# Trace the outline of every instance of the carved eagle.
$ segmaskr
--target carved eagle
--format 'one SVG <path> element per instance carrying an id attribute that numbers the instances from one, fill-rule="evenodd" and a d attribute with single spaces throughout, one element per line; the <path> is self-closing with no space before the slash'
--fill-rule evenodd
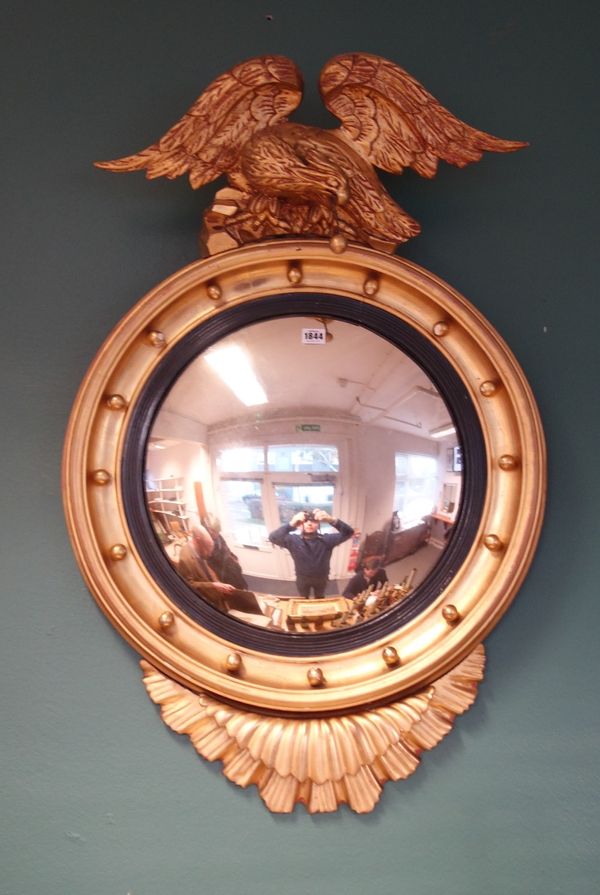
<path id="1" fill-rule="evenodd" d="M 395 203 L 377 178 L 374 167 L 399 175 L 408 166 L 427 179 L 435 176 L 440 159 L 460 167 L 479 160 L 484 151 L 511 152 L 528 144 L 500 139 L 474 128 L 456 118 L 402 68 L 382 58 L 367 54 L 346 54 L 333 57 L 320 72 L 320 91 L 324 104 L 342 123 L 337 129 L 325 130 L 287 121 L 302 99 L 302 75 L 294 63 L 281 55 L 249 59 L 217 78 L 200 96 L 185 115 L 156 143 L 133 155 L 96 165 L 114 171 L 146 170 L 147 178 L 175 178 L 187 173 L 194 190 L 225 174 L 235 192 L 227 191 L 236 201 L 226 214 L 207 213 L 207 221 L 219 224 L 239 243 L 274 235 L 342 236 L 389 249 L 421 232 L 419 224 Z"/>

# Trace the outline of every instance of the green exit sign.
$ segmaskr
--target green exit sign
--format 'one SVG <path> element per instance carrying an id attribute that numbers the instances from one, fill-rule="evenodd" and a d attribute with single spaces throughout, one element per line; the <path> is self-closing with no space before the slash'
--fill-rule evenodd
<path id="1" fill-rule="evenodd" d="M 296 426 L 296 431 L 301 432 L 320 432 L 322 427 L 318 424 L 301 424 Z"/>

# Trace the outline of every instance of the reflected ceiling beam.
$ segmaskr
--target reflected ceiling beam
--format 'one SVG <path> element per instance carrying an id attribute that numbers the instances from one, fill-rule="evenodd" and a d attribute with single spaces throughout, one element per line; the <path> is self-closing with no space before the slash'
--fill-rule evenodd
<path id="1" fill-rule="evenodd" d="M 349 384 L 359 386 L 363 388 L 367 389 L 371 391 L 376 391 L 375 387 L 372 386 L 360 381 L 349 379 L 345 377 L 338 377 L 337 382 L 340 388 L 346 389 Z"/>
<path id="2" fill-rule="evenodd" d="M 164 442 L 175 439 L 177 441 L 189 441 L 206 444 L 207 438 L 207 428 L 205 424 L 197 420 L 175 412 L 161 408 L 153 424 L 151 435 L 152 439 L 160 439 Z"/>
<path id="3" fill-rule="evenodd" d="M 412 399 L 414 397 L 423 395 L 442 400 L 437 390 L 432 387 L 415 386 L 415 387 L 407 392 L 392 405 L 393 408 L 401 405 Z"/>
<path id="4" fill-rule="evenodd" d="M 365 422 L 373 423 L 380 419 L 388 420 L 419 429 L 423 428 L 421 421 L 415 422 L 394 417 L 388 415 L 386 408 L 377 407 L 373 405 L 363 404 L 358 396 L 354 399 L 361 409 L 366 409 L 380 411 L 372 416 L 367 420 Z"/>
<path id="5" fill-rule="evenodd" d="M 355 398 L 355 403 L 349 412 L 357 414 L 361 411 L 356 407 L 364 406 L 370 401 L 375 399 L 376 393 L 391 381 L 401 381 L 406 379 L 405 367 L 408 361 L 407 356 L 385 343 L 381 348 L 374 351 L 371 356 L 372 360 L 371 371 L 364 382 L 354 382 L 362 388 Z M 342 388 L 346 387 L 342 379 L 338 379 L 338 383 Z M 346 382 L 353 382 L 353 380 L 346 380 Z M 367 396 L 367 392 L 372 393 Z"/>
<path id="6" fill-rule="evenodd" d="M 208 426 L 208 435 L 212 437 L 217 434 L 231 431 L 239 432 L 241 426 L 245 427 L 252 426 L 253 432 L 258 433 L 262 427 L 268 427 L 274 423 L 288 423 L 292 426 L 289 435 L 296 432 L 296 426 L 308 420 L 314 423 L 340 422 L 346 425 L 358 427 L 362 424 L 360 418 L 334 408 L 308 406 L 295 408 L 291 414 L 290 409 L 269 409 L 244 416 L 237 415 L 217 422 Z"/>
<path id="7" fill-rule="evenodd" d="M 355 402 L 362 411 L 364 409 L 376 411 L 373 415 L 369 416 L 366 421 L 373 423 L 381 419 L 385 419 L 419 429 L 423 429 L 423 424 L 421 420 L 416 421 L 403 419 L 393 416 L 392 412 L 417 397 L 425 396 L 436 399 L 441 400 L 439 393 L 433 387 L 414 386 L 399 397 L 395 397 L 393 402 L 386 407 L 381 407 L 361 401 L 359 396 L 355 396 Z"/>

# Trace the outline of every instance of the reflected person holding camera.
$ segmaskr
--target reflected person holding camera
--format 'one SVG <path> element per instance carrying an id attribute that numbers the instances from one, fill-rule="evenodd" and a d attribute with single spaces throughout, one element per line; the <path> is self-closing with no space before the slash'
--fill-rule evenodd
<path id="1" fill-rule="evenodd" d="M 288 549 L 294 562 L 296 575 L 296 583 L 299 595 L 309 599 L 312 591 L 315 598 L 323 598 L 329 578 L 330 560 L 333 548 L 352 537 L 353 528 L 339 519 L 335 519 L 323 510 L 317 509 L 313 511 L 301 511 L 296 513 L 289 522 L 269 534 L 269 541 L 277 546 Z M 327 522 L 337 531 L 323 534 L 320 531 L 320 522 Z"/>

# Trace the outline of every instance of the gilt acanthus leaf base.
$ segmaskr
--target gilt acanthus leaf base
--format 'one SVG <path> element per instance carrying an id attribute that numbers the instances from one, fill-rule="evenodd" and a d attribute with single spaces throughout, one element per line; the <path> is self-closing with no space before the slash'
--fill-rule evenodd
<path id="1" fill-rule="evenodd" d="M 299 718 L 279 717 L 233 707 L 203 692 L 196 693 L 167 677 L 143 659 L 144 684 L 151 699 L 160 706 L 162 720 L 176 733 L 188 735 L 197 752 L 209 761 L 222 760 L 225 777 L 243 787 L 255 784 L 267 807 L 273 812 L 290 813 L 297 802 L 303 803 L 310 813 L 332 812 L 343 802 L 360 814 L 374 809 L 386 781 L 405 779 L 417 769 L 422 752 L 432 748 L 452 729 L 455 717 L 468 709 L 475 700 L 478 684 L 483 678 L 485 655 L 483 645 L 479 646 L 452 670 L 420 692 L 378 708 L 325 718 Z"/>

